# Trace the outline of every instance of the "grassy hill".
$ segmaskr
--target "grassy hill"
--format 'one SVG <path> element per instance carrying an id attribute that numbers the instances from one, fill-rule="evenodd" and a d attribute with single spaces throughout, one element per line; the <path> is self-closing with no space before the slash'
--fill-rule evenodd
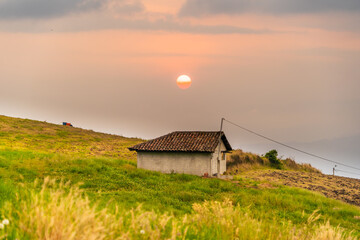
<path id="1" fill-rule="evenodd" d="M 360 206 L 360 180 L 358 179 L 335 176 L 327 175 L 323 174 L 317 169 L 308 164 L 297 164 L 294 160 L 289 158 L 283 159 L 278 159 L 280 165 L 275 166 L 269 162 L 269 160 L 264 157 L 252 153 L 244 152 L 241 150 L 235 150 L 230 154 L 228 162 L 228 173 L 257 181 L 267 182 L 296 187 L 318 192 L 330 198 L 337 199 L 355 205 Z"/>
<path id="2" fill-rule="evenodd" d="M 356 179 L 337 176 L 325 175 L 321 173 L 313 173 L 297 171 L 290 171 L 268 170 L 255 170 L 253 171 L 248 171 L 241 174 L 241 176 L 247 178 L 252 179 L 258 181 L 268 181 L 274 183 L 306 189 L 318 192 L 322 194 L 327 197 L 337 199 L 355 205 L 360 206 L 360 179 Z"/>
<path id="3" fill-rule="evenodd" d="M 106 134 L 75 128 L 36 121 L 0 116 L 0 220 L 5 218 L 10 220 L 10 224 L 0 228 L 0 238 L 17 239 L 213 239 L 329 239 L 334 236 L 338 239 L 357 239 L 360 235 L 360 208 L 309 191 L 269 182 L 265 179 L 254 180 L 245 176 L 235 176 L 234 182 L 204 178 L 182 174 L 166 174 L 136 169 L 136 155 L 126 148 L 144 140 Z"/>
<path id="4" fill-rule="evenodd" d="M 141 139 L 131 138 L 127 138 L 115 135 L 105 134 L 79 128 L 59 125 L 43 122 L 17 118 L 6 117 L 0 115 L 0 148 L 23 151 L 26 150 L 32 151 L 35 153 L 44 153 L 48 154 L 53 153 L 70 155 L 78 157 L 95 157 L 99 156 L 103 157 L 120 158 L 136 161 L 136 154 L 132 152 L 127 151 L 127 147 L 141 142 Z"/>

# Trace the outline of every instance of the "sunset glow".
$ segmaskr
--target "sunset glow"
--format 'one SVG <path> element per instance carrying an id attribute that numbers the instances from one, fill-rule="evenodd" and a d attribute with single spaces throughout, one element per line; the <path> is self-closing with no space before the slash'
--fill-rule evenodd
<path id="1" fill-rule="evenodd" d="M 177 80 L 177 86 L 178 84 L 179 88 L 184 89 L 186 89 L 190 87 L 191 85 L 191 78 L 189 76 L 185 75 L 182 75 L 178 77 Z"/>

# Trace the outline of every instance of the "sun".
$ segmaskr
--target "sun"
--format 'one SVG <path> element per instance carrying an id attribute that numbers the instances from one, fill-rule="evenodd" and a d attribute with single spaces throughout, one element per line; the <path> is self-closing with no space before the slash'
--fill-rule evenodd
<path id="1" fill-rule="evenodd" d="M 192 81 L 190 77 L 186 75 L 182 75 L 178 77 L 176 82 L 177 82 L 178 87 L 182 89 L 186 89 L 190 87 Z"/>

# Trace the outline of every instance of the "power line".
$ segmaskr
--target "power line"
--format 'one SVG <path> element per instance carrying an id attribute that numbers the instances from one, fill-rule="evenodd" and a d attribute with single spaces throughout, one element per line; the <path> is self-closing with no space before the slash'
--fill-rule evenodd
<path id="1" fill-rule="evenodd" d="M 340 172 L 342 172 L 350 174 L 359 175 L 360 177 L 360 174 L 352 172 L 341 170 L 335 169 L 335 171 Z"/>
<path id="2" fill-rule="evenodd" d="M 359 168 L 341 163 L 336 161 L 313 154 L 299 149 L 286 144 L 282 143 L 278 141 L 265 136 L 261 134 L 255 132 L 251 130 L 241 126 L 228 120 L 224 119 L 224 121 L 225 121 L 246 131 L 263 138 L 276 143 L 278 144 L 294 150 L 305 154 L 313 157 L 321 159 L 325 161 L 326 161 L 340 165 L 350 168 L 358 170 L 360 170 L 360 168 Z"/>

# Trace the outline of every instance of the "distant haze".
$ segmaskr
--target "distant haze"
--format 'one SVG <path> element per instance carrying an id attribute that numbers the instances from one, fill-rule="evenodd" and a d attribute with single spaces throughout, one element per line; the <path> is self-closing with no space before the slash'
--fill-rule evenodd
<path id="1" fill-rule="evenodd" d="M 218 130 L 223 117 L 267 136 L 310 152 L 360 168 L 360 67 L 360 6 L 358 0 L 328 1 L 274 0 L 270 6 L 265 0 L 256 2 L 228 0 L 207 1 L 203 0 L 170 1 L 160 0 L 126 0 L 86 1 L 6 0 L 0 2 L 0 114 L 59 123 L 65 121 L 71 122 L 75 126 L 103 132 L 149 139 L 177 130 Z M 332 172 L 332 164 L 288 150 L 226 124 L 224 129 L 233 147 L 262 154 L 275 147 L 283 157 L 291 156 L 302 162 L 308 162 L 328 173 Z M 192 82 L 191 88 L 184 90 L 178 89 L 175 79 L 182 74 L 190 75 Z M 360 170 L 343 169 L 360 174 Z"/>

